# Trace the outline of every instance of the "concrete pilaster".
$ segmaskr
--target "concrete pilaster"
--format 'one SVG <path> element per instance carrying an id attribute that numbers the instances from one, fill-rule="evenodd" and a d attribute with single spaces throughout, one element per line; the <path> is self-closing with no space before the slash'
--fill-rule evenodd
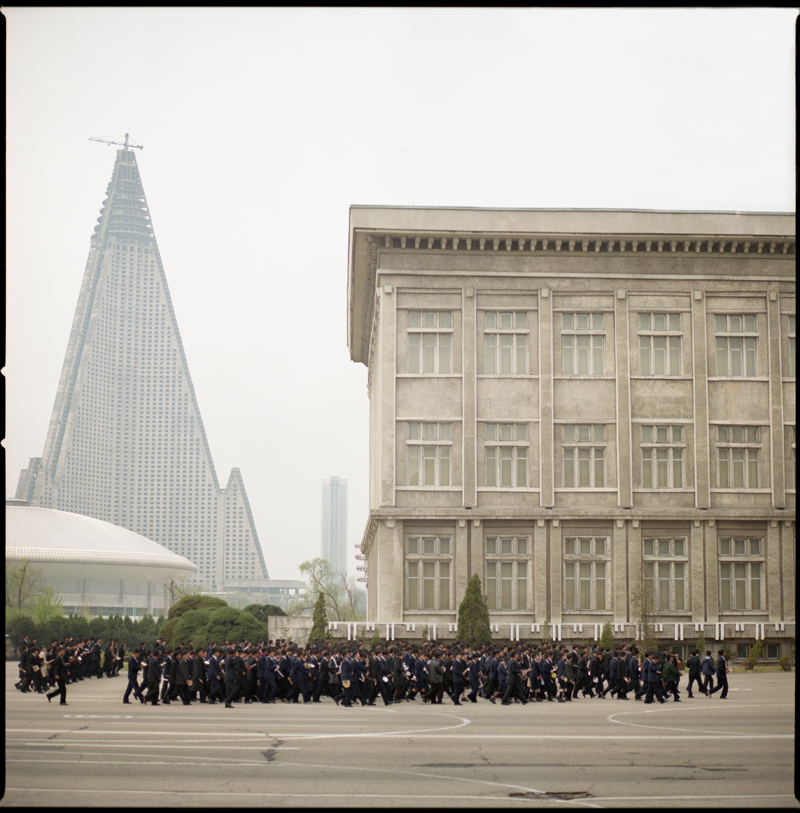
<path id="1" fill-rule="evenodd" d="M 382 351 L 380 359 L 381 373 L 378 384 L 381 409 L 380 434 L 378 441 L 380 448 L 381 493 L 380 502 L 381 506 L 395 506 L 395 455 L 396 401 L 396 324 L 397 318 L 395 292 L 392 285 L 382 285 L 379 299 L 381 344 Z"/>
<path id="2" fill-rule="evenodd" d="M 630 367 L 630 358 L 631 354 L 629 332 L 627 291 L 619 289 L 615 295 L 615 316 L 614 333 L 615 337 L 616 395 L 616 428 L 618 505 L 624 508 L 631 507 L 633 503 L 632 470 L 634 458 L 632 451 L 631 400 Z"/>
<path id="3" fill-rule="evenodd" d="M 640 608 L 638 604 L 642 599 L 643 595 L 642 556 L 642 537 L 641 526 L 638 520 L 630 521 L 627 551 L 627 582 L 628 594 L 626 603 L 629 623 L 637 623 L 640 613 Z"/>
<path id="4" fill-rule="evenodd" d="M 796 584 L 795 580 L 796 564 L 794 521 L 783 521 L 781 525 L 781 553 L 782 597 L 781 620 L 794 622 L 796 618 Z"/>
<path id="5" fill-rule="evenodd" d="M 781 334 L 780 301 L 777 289 L 767 292 L 767 316 L 769 359 L 769 393 L 771 425 L 770 431 L 771 460 L 773 507 L 783 508 L 786 504 L 785 452 L 784 437 L 783 396 L 783 385 L 781 371 Z"/>
<path id="6" fill-rule="evenodd" d="M 689 585 L 691 600 L 691 612 L 693 621 L 698 623 L 706 621 L 706 558 L 704 542 L 705 532 L 705 523 L 699 520 L 692 521 L 689 542 L 689 560 L 690 564 Z"/>
<path id="7" fill-rule="evenodd" d="M 707 623 L 717 623 L 719 619 L 719 564 L 717 530 L 715 521 L 711 520 L 706 523 L 705 532 L 705 578 L 708 589 L 706 606 L 707 618 Z"/>
<path id="8" fill-rule="evenodd" d="M 539 293 L 539 360 L 540 414 L 539 430 L 540 454 L 540 504 L 544 507 L 552 507 L 554 503 L 554 476 L 553 393 L 553 307 L 552 292 L 544 287 Z"/>
<path id="9" fill-rule="evenodd" d="M 692 334 L 691 339 L 693 351 L 694 448 L 695 488 L 695 505 L 699 508 L 710 508 L 710 474 L 711 456 L 709 430 L 708 385 L 707 319 L 704 292 L 696 290 L 692 294 Z"/>
<path id="10" fill-rule="evenodd" d="M 535 622 L 542 623 L 548 617 L 548 553 L 547 549 L 548 533 L 548 524 L 546 520 L 536 520 L 533 535 L 533 573 L 534 607 Z"/>
<path id="11" fill-rule="evenodd" d="M 474 507 L 477 503 L 476 460 L 477 460 L 476 437 L 476 412 L 477 408 L 476 397 L 476 362 L 477 358 L 476 345 L 476 296 L 473 288 L 463 289 L 462 304 L 462 405 L 463 415 L 462 438 L 463 502 L 464 507 Z"/>
<path id="12" fill-rule="evenodd" d="M 548 580 L 549 590 L 549 618 L 552 623 L 562 623 L 562 598 L 563 550 L 561 522 L 555 519 L 551 523 L 549 546 L 549 576 Z"/>
<path id="13" fill-rule="evenodd" d="M 769 621 L 774 622 L 784 620 L 782 616 L 781 599 L 781 530 L 779 521 L 772 520 L 768 524 L 766 537 L 765 566 L 766 573 L 762 575 L 762 591 L 766 592 L 765 604 L 768 614 Z"/>
<path id="14" fill-rule="evenodd" d="M 628 564 L 627 559 L 628 537 L 628 530 L 631 523 L 627 520 L 621 519 L 614 522 L 612 549 L 611 573 L 613 589 L 612 602 L 613 623 L 617 624 L 626 623 L 628 594 L 626 577 Z"/>

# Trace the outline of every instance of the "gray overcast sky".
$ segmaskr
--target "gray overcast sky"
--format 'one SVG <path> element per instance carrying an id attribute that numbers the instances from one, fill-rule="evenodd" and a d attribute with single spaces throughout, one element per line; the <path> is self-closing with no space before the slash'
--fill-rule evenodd
<path id="1" fill-rule="evenodd" d="M 137 156 L 179 326 L 218 477 L 224 484 L 233 465 L 241 468 L 271 578 L 299 578 L 298 564 L 319 554 L 321 480 L 334 474 L 349 479 L 350 561 L 368 518 L 367 369 L 349 360 L 346 332 L 348 213 L 350 204 L 774 211 L 793 211 L 795 107 L 794 9 L 317 9 L 7 8 L 7 495 L 13 496 L 20 468 L 41 455 L 94 226 L 118 149 L 88 141 L 89 137 L 124 138 L 146 146 Z"/>

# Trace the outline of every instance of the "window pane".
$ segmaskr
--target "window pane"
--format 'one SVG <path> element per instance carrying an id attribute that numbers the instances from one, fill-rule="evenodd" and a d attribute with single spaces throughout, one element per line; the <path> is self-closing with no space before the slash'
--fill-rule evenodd
<path id="1" fill-rule="evenodd" d="M 641 426 L 642 437 L 642 441 L 646 443 L 652 442 L 652 434 L 653 426 Z"/>
<path id="2" fill-rule="evenodd" d="M 753 338 L 747 338 L 744 340 L 745 354 L 745 375 L 751 377 L 756 375 L 756 340 Z"/>
<path id="3" fill-rule="evenodd" d="M 451 312 L 439 312 L 439 328 L 451 328 Z"/>
<path id="4" fill-rule="evenodd" d="M 488 374 L 494 374 L 497 372 L 496 363 L 496 334 L 485 334 L 485 347 L 484 360 L 485 372 Z"/>
<path id="5" fill-rule="evenodd" d="M 605 555 L 605 539 L 597 538 L 599 539 L 595 539 L 595 555 Z"/>
<path id="6" fill-rule="evenodd" d="M 574 554 L 575 550 L 575 542 L 574 538 L 565 538 L 565 553 L 570 555 Z"/>
<path id="7" fill-rule="evenodd" d="M 484 318 L 485 328 L 492 329 L 496 329 L 496 313 L 492 312 L 486 312 Z"/>
<path id="8" fill-rule="evenodd" d="M 562 430 L 563 434 L 563 438 L 565 442 L 574 442 L 574 431 L 575 427 L 572 425 L 564 425 Z"/>
<path id="9" fill-rule="evenodd" d="M 420 446 L 408 446 L 408 484 L 414 486 L 419 484 L 419 475 L 420 461 L 419 456 Z"/>
<path id="10" fill-rule="evenodd" d="M 508 555 L 512 554 L 513 541 L 512 538 L 503 538 L 500 540 L 501 544 L 501 554 Z"/>
<path id="11" fill-rule="evenodd" d="M 500 447 L 500 487 L 511 487 L 512 483 L 512 449 L 509 447 Z"/>
<path id="12" fill-rule="evenodd" d="M 438 424 L 439 440 L 445 441 L 451 439 L 451 423 L 442 423 Z"/>
<path id="13" fill-rule="evenodd" d="M 720 566 L 721 586 L 720 593 L 720 610 L 727 611 L 731 609 L 731 595 L 730 572 L 730 563 L 721 563 Z"/>
<path id="14" fill-rule="evenodd" d="M 435 609 L 435 581 L 434 583 L 435 565 L 433 562 L 425 562 L 423 565 L 423 592 L 422 609 Z"/>
<path id="15" fill-rule="evenodd" d="M 592 371 L 594 375 L 602 375 L 604 372 L 604 357 L 603 353 L 604 343 L 602 336 L 593 336 L 593 369 Z"/>
<path id="16" fill-rule="evenodd" d="M 758 454 L 756 450 L 748 450 L 747 454 L 748 460 L 748 480 L 747 487 L 752 488 L 758 488 Z"/>
<path id="17" fill-rule="evenodd" d="M 486 424 L 485 429 L 486 441 L 497 441 L 497 424 Z"/>
<path id="18" fill-rule="evenodd" d="M 486 483 L 487 487 L 496 487 L 497 483 L 496 464 L 496 447 L 487 447 L 486 452 Z"/>
<path id="19" fill-rule="evenodd" d="M 450 368 L 451 348 L 451 334 L 439 334 L 439 374 L 449 374 L 451 370 Z"/>
<path id="20" fill-rule="evenodd" d="M 422 541 L 422 553 L 426 555 L 434 555 L 435 551 L 435 538 L 431 537 L 425 537 Z"/>
<path id="21" fill-rule="evenodd" d="M 602 610 L 606 609 L 606 596 L 605 563 L 596 563 L 596 610 Z"/>
<path id="22" fill-rule="evenodd" d="M 409 562 L 407 566 L 408 568 L 408 603 L 409 609 L 418 609 L 418 562 Z"/>
<path id="23" fill-rule="evenodd" d="M 591 440 L 591 428 L 587 425 L 577 425 L 578 442 L 587 442 Z"/>
<path id="24" fill-rule="evenodd" d="M 728 340 L 730 363 L 730 376 L 742 376 L 743 372 L 743 343 L 741 337 L 730 337 Z"/>
<path id="25" fill-rule="evenodd" d="M 591 538 L 581 538 L 579 541 L 579 550 L 581 555 L 591 555 Z M 582 564 L 582 568 L 584 567 Z"/>
<path id="26" fill-rule="evenodd" d="M 644 548 L 644 556 L 654 556 L 654 541 L 656 540 L 650 539 L 644 539 L 643 544 Z"/>
<path id="27" fill-rule="evenodd" d="M 431 373 L 435 372 L 435 334 L 422 334 L 423 343 L 422 373 Z"/>
<path id="28" fill-rule="evenodd" d="M 587 375 L 589 372 L 589 336 L 576 336 L 577 355 L 576 364 L 576 373 L 579 375 Z"/>
<path id="29" fill-rule="evenodd" d="M 527 555 L 528 550 L 527 549 L 527 545 L 528 541 L 527 538 L 517 538 L 517 551 L 518 555 Z"/>
<path id="30" fill-rule="evenodd" d="M 420 373 L 420 334 L 409 334 L 409 373 Z"/>
<path id="31" fill-rule="evenodd" d="M 439 537 L 439 551 L 440 555 L 449 555 L 450 551 L 450 539 L 446 537 Z"/>
<path id="32" fill-rule="evenodd" d="M 640 375 L 647 376 L 651 375 L 651 337 L 647 336 L 640 336 Z"/>
<path id="33" fill-rule="evenodd" d="M 527 609 L 527 565 L 523 562 L 519 562 L 517 565 L 517 609 L 522 610 Z"/>
<path id="34" fill-rule="evenodd" d="M 508 312 L 504 312 L 499 314 L 500 322 L 500 328 L 505 330 L 513 328 L 513 314 Z"/>
<path id="35" fill-rule="evenodd" d="M 493 537 L 486 538 L 486 551 L 487 555 L 496 555 L 496 544 L 497 540 Z"/>
<path id="36" fill-rule="evenodd" d="M 525 374 L 527 371 L 527 355 L 526 351 L 527 343 L 526 335 L 516 335 L 516 365 L 515 372 L 518 374 Z"/>
<path id="37" fill-rule="evenodd" d="M 757 556 L 761 555 L 761 539 L 750 539 L 750 555 Z"/>
<path id="38" fill-rule="evenodd" d="M 682 563 L 675 563 L 675 610 L 685 610 L 685 565 Z"/>
<path id="39" fill-rule="evenodd" d="M 514 314 L 515 320 L 515 328 L 520 329 L 526 329 L 527 325 L 527 314 L 524 312 L 517 312 Z"/>
<path id="40" fill-rule="evenodd" d="M 666 328 L 666 314 L 653 314 L 653 329 L 655 330 L 664 331 Z"/>
<path id="41" fill-rule="evenodd" d="M 759 563 L 750 563 L 751 585 L 751 604 L 750 609 L 757 610 L 761 609 L 761 567 Z"/>
<path id="42" fill-rule="evenodd" d="M 729 332 L 737 333 L 742 331 L 742 320 L 740 316 L 729 316 Z"/>
<path id="43" fill-rule="evenodd" d="M 685 540 L 681 539 L 675 539 L 674 542 L 674 551 L 676 556 L 681 556 L 685 555 Z"/>
<path id="44" fill-rule="evenodd" d="M 669 331 L 680 331 L 680 314 L 669 314 Z"/>
<path id="45" fill-rule="evenodd" d="M 512 441 L 514 434 L 514 424 L 500 424 L 500 441 Z"/>
<path id="46" fill-rule="evenodd" d="M 487 580 L 487 602 L 489 610 L 493 610 L 497 609 L 497 590 L 496 567 L 496 562 L 490 562 L 486 564 Z"/>
<path id="47" fill-rule="evenodd" d="M 651 318 L 650 314 L 640 313 L 639 318 L 639 330 L 649 331 L 650 329 Z"/>
<path id="48" fill-rule="evenodd" d="M 734 555 L 746 555 L 746 539 L 734 539 Z"/>
<path id="49" fill-rule="evenodd" d="M 576 327 L 580 330 L 585 330 L 589 328 L 589 314 L 581 313 L 583 314 L 576 314 L 576 318 L 577 322 Z"/>
<path id="50" fill-rule="evenodd" d="M 570 448 L 566 448 L 563 450 L 564 458 L 564 487 L 574 487 L 575 483 L 574 460 L 574 449 Z"/>
<path id="51" fill-rule="evenodd" d="M 716 374 L 719 376 L 727 376 L 727 341 L 725 338 L 717 337 L 716 342 L 716 349 L 717 365 Z"/>
<path id="52" fill-rule="evenodd" d="M 592 314 L 592 325 L 593 329 L 598 330 L 603 330 L 603 314 Z"/>
<path id="53" fill-rule="evenodd" d="M 520 448 L 516 450 L 517 452 L 517 473 L 516 487 L 521 488 L 527 487 L 527 456 L 526 449 Z"/>
<path id="54" fill-rule="evenodd" d="M 422 312 L 423 327 L 428 328 L 432 328 L 436 327 L 436 312 L 431 311 Z"/>
<path id="55" fill-rule="evenodd" d="M 716 332 L 721 333 L 727 332 L 727 320 L 725 316 L 721 316 L 717 315 L 715 318 L 715 326 Z"/>
<path id="56" fill-rule="evenodd" d="M 673 477 L 672 488 L 683 488 L 682 469 L 682 449 L 676 449 L 672 451 L 673 457 Z"/>
<path id="57" fill-rule="evenodd" d="M 562 358 L 563 374 L 568 375 L 573 375 L 573 336 L 562 336 Z"/>
<path id="58" fill-rule="evenodd" d="M 670 539 L 658 539 L 658 556 L 670 556 Z"/>
<path id="59" fill-rule="evenodd" d="M 594 449 L 595 461 L 595 470 L 594 474 L 595 478 L 594 487 L 599 488 L 604 487 L 604 449 Z"/>
<path id="60" fill-rule="evenodd" d="M 413 537 L 408 539 L 408 553 L 415 555 L 418 553 L 418 538 Z"/>
<path id="61" fill-rule="evenodd" d="M 728 449 L 719 449 L 719 488 L 729 488 L 729 482 Z"/>
<path id="62" fill-rule="evenodd" d="M 657 472 L 657 488 L 664 488 L 668 487 L 668 449 L 657 449 L 656 452 L 657 456 L 656 460 Z"/>
<path id="63" fill-rule="evenodd" d="M 569 330 L 573 329 L 573 314 L 562 314 L 562 329 Z"/>
<path id="64" fill-rule="evenodd" d="M 593 429 L 594 429 L 594 442 L 600 442 L 604 441 L 604 433 L 605 425 L 594 425 Z"/>
<path id="65" fill-rule="evenodd" d="M 590 487 L 590 450 L 586 448 L 578 448 L 578 487 Z"/>
<path id="66" fill-rule="evenodd" d="M 666 337 L 661 336 L 657 336 L 653 338 L 653 370 L 655 375 L 662 375 L 666 374 L 666 352 L 667 342 Z"/>
<path id="67" fill-rule="evenodd" d="M 423 463 L 423 485 L 430 486 L 436 485 L 435 478 L 436 447 L 423 447 L 424 458 Z"/>
<path id="68" fill-rule="evenodd" d="M 575 585 L 574 568 L 574 563 L 568 562 L 564 564 L 565 572 L 565 609 L 570 610 L 576 609 L 575 601 L 576 599 Z"/>
<path id="69" fill-rule="evenodd" d="M 756 317 L 751 315 L 752 316 L 744 316 L 744 331 L 752 333 L 756 331 Z"/>
<path id="70" fill-rule="evenodd" d="M 409 311 L 408 317 L 408 321 L 409 327 L 415 328 L 419 328 L 421 325 L 421 318 L 420 311 Z"/>
<path id="71" fill-rule="evenodd" d="M 510 374 L 512 371 L 512 352 L 513 336 L 508 334 L 500 335 L 500 374 Z"/>
<path id="72" fill-rule="evenodd" d="M 680 337 L 670 337 L 669 342 L 669 375 L 680 375 L 681 370 L 680 357 Z"/>
<path id="73" fill-rule="evenodd" d="M 448 562 L 439 562 L 440 582 L 439 587 L 440 605 L 440 609 L 445 610 L 450 609 L 450 581 L 449 577 L 450 571 L 450 566 Z"/>
<path id="74" fill-rule="evenodd" d="M 439 463 L 440 473 L 439 485 L 445 487 L 450 485 L 450 451 L 448 447 L 439 447 Z"/>

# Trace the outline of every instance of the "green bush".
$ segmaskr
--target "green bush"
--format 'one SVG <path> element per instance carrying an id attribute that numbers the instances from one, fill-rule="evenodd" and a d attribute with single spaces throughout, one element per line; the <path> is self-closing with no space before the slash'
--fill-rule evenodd
<path id="1" fill-rule="evenodd" d="M 172 639 L 167 641 L 167 646 L 174 646 L 178 644 L 186 644 L 191 640 L 195 646 L 201 645 L 197 642 L 214 611 L 210 608 L 201 608 L 203 609 L 190 610 L 184 613 L 177 619 L 172 631 Z"/>
<path id="2" fill-rule="evenodd" d="M 230 642 L 239 642 L 246 640 L 251 642 L 266 641 L 268 637 L 268 630 L 266 625 L 256 619 L 252 614 L 230 607 L 225 606 L 212 611 L 206 626 L 199 630 L 194 640 L 195 646 L 204 646 L 211 642 L 221 643 L 226 640 Z"/>
<path id="3" fill-rule="evenodd" d="M 212 596 L 206 596 L 198 594 L 191 594 L 183 597 L 170 607 L 168 614 L 169 619 L 177 618 L 187 611 L 205 608 L 215 609 L 229 606 L 223 599 Z"/>
<path id="4" fill-rule="evenodd" d="M 786 672 L 791 671 L 792 667 L 792 658 L 788 655 L 783 655 L 779 660 L 779 665 L 782 670 Z"/>
<path id="5" fill-rule="evenodd" d="M 488 606 L 486 600 L 481 591 L 481 581 L 479 576 L 476 572 L 470 579 L 467 585 L 464 596 L 459 606 L 457 619 L 458 623 L 457 632 L 458 640 L 471 647 L 490 642 L 492 638 Z"/>

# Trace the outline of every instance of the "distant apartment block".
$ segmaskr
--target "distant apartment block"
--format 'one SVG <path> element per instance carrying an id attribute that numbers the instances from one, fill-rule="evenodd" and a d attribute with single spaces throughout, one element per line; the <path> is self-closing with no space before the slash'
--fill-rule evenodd
<path id="1" fill-rule="evenodd" d="M 348 568 L 347 561 L 347 503 L 348 481 L 335 476 L 322 481 L 321 558 L 326 559 L 331 565 L 334 572 L 338 574 L 346 573 Z"/>

